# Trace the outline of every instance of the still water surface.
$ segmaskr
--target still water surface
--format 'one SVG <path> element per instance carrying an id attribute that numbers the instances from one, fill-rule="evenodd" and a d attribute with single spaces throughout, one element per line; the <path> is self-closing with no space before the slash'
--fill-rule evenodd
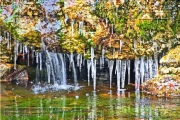
<path id="1" fill-rule="evenodd" d="M 148 96 L 143 93 L 138 91 L 126 90 L 125 92 L 121 92 L 117 93 L 116 87 L 112 87 L 115 89 L 109 89 L 109 85 L 103 84 L 97 86 L 97 90 L 93 92 L 93 86 L 82 85 L 82 87 L 78 90 L 60 90 L 55 92 L 49 91 L 42 94 L 34 94 L 30 87 L 25 87 L 16 85 L 1 83 L 1 120 L 163 120 L 180 120 L 180 98 L 157 98 L 152 96 Z"/>

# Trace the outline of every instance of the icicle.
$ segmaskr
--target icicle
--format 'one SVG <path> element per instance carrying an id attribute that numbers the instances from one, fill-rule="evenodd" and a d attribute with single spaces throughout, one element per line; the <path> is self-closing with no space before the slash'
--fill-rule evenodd
<path id="1" fill-rule="evenodd" d="M 117 60 L 116 58 L 116 68 L 117 82 L 117 90 L 120 91 L 120 80 L 121 76 L 120 78 L 121 74 L 121 60 Z"/>
<path id="2" fill-rule="evenodd" d="M 112 26 L 111 30 L 112 28 L 112 35 L 113 33 L 113 23 Z"/>
<path id="3" fill-rule="evenodd" d="M 38 76 L 40 76 L 39 73 L 39 68 L 37 64 L 36 69 L 36 84 L 38 82 L 40 77 Z M 47 69 L 47 71 L 48 71 L 48 70 Z"/>
<path id="4" fill-rule="evenodd" d="M 36 62 L 38 65 L 39 62 L 39 58 L 38 60 L 39 56 L 39 53 L 38 52 L 34 53 L 36 54 Z"/>
<path id="5" fill-rule="evenodd" d="M 145 67 L 144 62 L 144 56 L 142 56 L 141 59 L 140 64 L 140 68 L 141 80 L 141 85 L 144 81 L 144 70 L 145 72 L 144 65 Z"/>
<path id="6" fill-rule="evenodd" d="M 29 50 L 27 50 L 27 57 L 28 63 L 27 61 L 27 66 L 29 66 L 29 53 L 30 55 Z"/>
<path id="7" fill-rule="evenodd" d="M 126 69 L 126 60 L 122 60 L 121 67 L 121 83 L 122 81 L 121 87 L 124 88 L 125 87 L 125 83 Z"/>
<path id="8" fill-rule="evenodd" d="M 128 84 L 130 84 L 130 73 L 131 61 L 129 60 L 127 61 L 127 65 L 128 69 L 127 67 L 128 71 Z"/>
<path id="9" fill-rule="evenodd" d="M 11 37 L 11 33 L 9 36 L 9 48 L 11 51 L 11 42 L 12 38 Z"/>
<path id="10" fill-rule="evenodd" d="M 110 88 L 112 88 L 112 75 L 114 63 L 114 60 L 110 60 L 108 63 L 109 69 L 110 81 Z"/>
<path id="11" fill-rule="evenodd" d="M 137 44 L 135 40 L 134 41 L 134 51 L 136 54 L 137 50 Z"/>
<path id="12" fill-rule="evenodd" d="M 71 52 L 70 57 L 70 67 L 72 63 L 74 61 L 73 56 L 74 58 L 73 52 Z"/>
<path id="13" fill-rule="evenodd" d="M 25 47 L 23 45 L 23 59 L 25 59 Z"/>
<path id="14" fill-rule="evenodd" d="M 96 59 L 94 60 L 93 73 L 94 71 L 93 76 L 93 82 L 94 90 L 96 90 Z"/>
<path id="15" fill-rule="evenodd" d="M 103 46 L 102 51 L 102 56 L 100 58 L 100 69 L 101 71 L 104 66 L 104 53 L 105 51 Z"/>
<path id="16" fill-rule="evenodd" d="M 27 45 L 23 46 L 25 47 L 25 53 L 29 52 L 28 51 L 28 46 Z"/>
<path id="17" fill-rule="evenodd" d="M 92 75 L 91 76 L 93 77 L 93 73 L 94 61 L 93 63 L 94 59 L 94 49 L 95 48 L 91 47 L 91 73 Z"/>
<path id="18" fill-rule="evenodd" d="M 34 62 L 34 50 L 32 46 L 31 48 L 32 54 L 31 52 L 32 56 L 32 65 Z"/>
<path id="19" fill-rule="evenodd" d="M 152 78 L 153 76 L 153 74 L 152 67 L 153 63 L 151 55 L 148 60 L 149 64 L 149 77 Z"/>
<path id="20" fill-rule="evenodd" d="M 7 45 L 7 49 L 10 49 L 10 42 L 9 37 L 9 33 L 7 31 L 7 41 L 8 41 Z"/>
<path id="21" fill-rule="evenodd" d="M 40 51 L 39 54 L 39 60 L 40 68 L 40 72 L 42 69 L 42 55 Z"/>
<path id="22" fill-rule="evenodd" d="M 145 71 L 144 80 L 148 80 L 149 78 L 149 68 L 148 59 L 144 61 L 146 62 L 144 63 L 145 65 Z"/>
<path id="23" fill-rule="evenodd" d="M 102 57 L 99 58 L 100 69 L 101 71 L 103 67 L 102 62 Z"/>
<path id="24" fill-rule="evenodd" d="M 83 60 L 82 55 L 81 53 L 80 55 L 80 65 L 79 69 L 80 67 L 80 71 L 81 73 L 81 68 Z"/>
<path id="25" fill-rule="evenodd" d="M 14 46 L 15 44 L 14 49 L 14 68 L 16 71 L 17 68 L 16 63 L 18 51 L 18 42 L 16 41 L 14 41 Z"/>
<path id="26" fill-rule="evenodd" d="M 154 76 L 157 75 L 158 75 L 158 56 L 156 51 L 154 54 L 155 67 L 155 72 Z"/>
<path id="27" fill-rule="evenodd" d="M 82 34 L 83 34 L 83 21 L 80 21 L 79 24 L 79 33 Z"/>
<path id="28" fill-rule="evenodd" d="M 41 37 L 42 49 L 45 50 L 46 50 L 46 46 L 44 42 L 44 37 Z"/>
<path id="29" fill-rule="evenodd" d="M 138 90 L 140 89 L 140 67 L 139 69 L 140 62 L 139 58 L 136 58 L 135 61 L 134 66 L 135 64 L 135 89 Z"/>
<path id="30" fill-rule="evenodd" d="M 123 43 L 121 39 L 120 41 L 120 52 L 122 52 L 122 47 Z"/>
<path id="31" fill-rule="evenodd" d="M 6 35 L 6 31 L 4 31 L 4 40 L 6 41 L 7 40 Z"/>
<path id="32" fill-rule="evenodd" d="M 77 60 L 77 66 L 80 67 L 80 54 L 78 54 L 76 58 Z"/>
<path id="33" fill-rule="evenodd" d="M 80 54 L 78 54 L 76 58 L 77 58 L 77 66 L 78 66 L 80 71 L 81 71 L 82 59 L 82 55 Z"/>
<path id="34" fill-rule="evenodd" d="M 88 76 L 88 86 L 90 86 L 90 74 L 91 62 L 90 60 L 87 60 L 87 64 Z"/>

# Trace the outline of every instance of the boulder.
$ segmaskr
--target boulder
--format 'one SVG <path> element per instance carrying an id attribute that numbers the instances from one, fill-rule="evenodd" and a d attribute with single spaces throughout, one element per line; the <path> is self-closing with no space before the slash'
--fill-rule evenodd
<path id="1" fill-rule="evenodd" d="M 147 81 L 142 85 L 143 91 L 144 91 L 148 94 L 156 95 L 160 97 L 160 96 L 164 96 L 168 97 L 173 96 L 180 96 L 180 61 L 179 53 L 180 51 L 180 46 L 178 46 L 168 51 L 166 55 L 161 58 L 160 63 L 159 72 L 158 76 Z"/>

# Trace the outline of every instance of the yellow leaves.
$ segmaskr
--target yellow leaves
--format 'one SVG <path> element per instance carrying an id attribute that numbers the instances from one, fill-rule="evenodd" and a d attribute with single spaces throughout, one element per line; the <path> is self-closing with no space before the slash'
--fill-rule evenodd
<path id="1" fill-rule="evenodd" d="M 142 17 L 141 19 L 149 20 L 153 19 L 151 18 L 149 13 L 145 13 Z"/>
<path id="2" fill-rule="evenodd" d="M 166 17 L 166 15 L 163 10 L 155 10 L 155 16 L 159 18 Z"/>

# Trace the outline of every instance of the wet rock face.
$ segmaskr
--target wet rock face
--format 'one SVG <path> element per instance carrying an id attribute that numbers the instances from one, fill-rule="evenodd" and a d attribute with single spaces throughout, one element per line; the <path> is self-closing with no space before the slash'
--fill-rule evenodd
<path id="1" fill-rule="evenodd" d="M 16 84 L 22 84 L 27 83 L 29 79 L 28 72 L 25 68 L 15 70 L 13 69 L 13 65 L 9 64 L 0 63 L 0 81 L 3 82 L 1 81 L 6 82 L 16 82 Z"/>
<path id="2" fill-rule="evenodd" d="M 18 69 L 11 73 L 7 76 L 6 75 L 6 80 L 9 81 L 28 81 L 29 77 L 28 79 L 28 71 L 27 70 L 23 68 L 24 69 Z"/>

